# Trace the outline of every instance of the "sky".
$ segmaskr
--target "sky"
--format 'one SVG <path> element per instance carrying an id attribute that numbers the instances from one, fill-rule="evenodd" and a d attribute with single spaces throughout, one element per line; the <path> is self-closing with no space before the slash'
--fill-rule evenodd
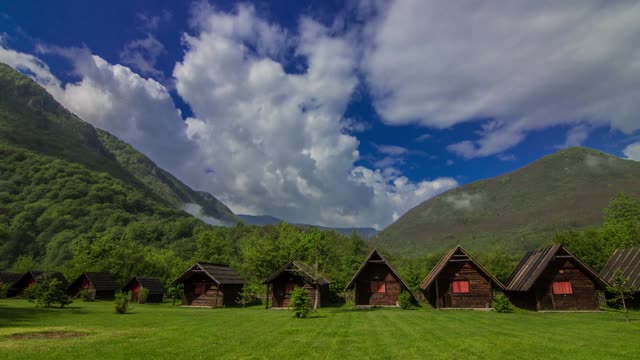
<path id="1" fill-rule="evenodd" d="M 84 120 L 121 138 L 193 188 L 210 192 L 237 213 L 275 216 L 291 222 L 328 226 L 384 228 L 417 204 L 457 186 L 512 171 L 548 154 L 570 146 L 587 146 L 624 158 L 640 161 L 640 4 L 636 1 L 431 1 L 423 0 L 389 1 L 367 0 L 333 1 L 124 1 L 94 2 L 74 1 L 5 1 L 0 4 L 0 60 L 34 78 L 61 103 Z"/>

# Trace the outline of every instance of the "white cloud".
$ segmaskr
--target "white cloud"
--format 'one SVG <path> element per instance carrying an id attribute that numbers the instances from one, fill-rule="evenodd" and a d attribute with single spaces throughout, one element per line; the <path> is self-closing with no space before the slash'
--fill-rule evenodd
<path id="1" fill-rule="evenodd" d="M 628 1 L 602 3 L 598 1 L 556 2 L 519 2 L 506 4 L 495 1 L 469 3 L 413 0 L 388 3 L 377 21 L 370 22 L 364 33 L 365 40 L 371 37 L 363 58 L 363 67 L 374 96 L 376 109 L 388 124 L 417 124 L 437 128 L 449 128 L 462 122 L 492 118 L 478 134 L 478 138 L 452 144 L 448 149 L 466 158 L 493 155 L 504 151 L 521 142 L 529 132 L 556 126 L 587 124 L 594 126 L 608 126 L 629 134 L 640 129 L 640 64 L 640 48 L 635 44 L 640 30 L 640 4 Z M 577 144 L 583 131 L 570 140 Z"/>
<path id="2" fill-rule="evenodd" d="M 433 138 L 432 134 L 426 133 L 419 136 L 415 139 L 415 141 L 420 142 L 424 142 L 428 140 Z"/>
<path id="3" fill-rule="evenodd" d="M 383 154 L 395 156 L 404 155 L 409 153 L 409 149 L 408 149 L 404 147 L 392 145 L 378 145 L 377 148 L 378 151 Z"/>
<path id="4" fill-rule="evenodd" d="M 443 199 L 453 206 L 453 207 L 459 210 L 472 210 L 482 199 L 482 194 L 471 194 L 464 192 L 454 195 L 448 195 Z"/>
<path id="5" fill-rule="evenodd" d="M 185 35 L 184 39 L 187 49 L 184 60 L 174 68 L 177 92 L 191 106 L 196 118 L 187 120 L 189 135 L 212 162 L 215 174 L 201 180 L 201 187 L 215 189 L 214 193 L 237 212 L 253 214 L 270 214 L 296 222 L 346 226 L 367 225 L 383 227 L 418 202 L 458 184 L 453 179 L 437 179 L 432 182 L 412 183 L 392 169 L 378 171 L 354 166 L 359 157 L 357 138 L 348 134 L 348 121 L 342 117 L 357 83 L 355 50 L 345 39 L 332 35 L 331 30 L 308 18 L 301 19 L 297 37 L 257 16 L 253 8 L 241 5 L 234 14 L 218 12 L 205 5 L 205 10 L 200 9 L 194 24 L 196 35 Z M 290 50 L 306 61 L 306 72 L 293 74 L 286 72 L 279 57 Z M 381 151 L 395 154 L 400 147 L 382 147 Z"/>
<path id="6" fill-rule="evenodd" d="M 350 121 L 342 117 L 358 81 L 356 75 L 357 53 L 345 38 L 335 36 L 332 30 L 308 18 L 301 18 L 298 34 L 291 34 L 257 16 L 253 8 L 240 5 L 235 13 L 223 13 L 202 4 L 193 23 L 193 35 L 184 35 L 185 53 L 183 61 L 176 65 L 173 73 L 177 92 L 192 108 L 195 117 L 183 120 L 167 89 L 155 80 L 144 78 L 125 66 L 110 63 L 86 49 L 66 49 L 45 46 L 39 50 L 64 56 L 72 61 L 79 81 L 63 85 L 37 57 L 2 48 L 0 61 L 8 61 L 15 67 L 28 70 L 63 104 L 82 118 L 130 143 L 192 187 L 210 192 L 227 204 L 237 213 L 268 214 L 295 222 L 334 226 L 372 226 L 382 228 L 420 202 L 458 185 L 454 179 L 444 178 L 412 182 L 394 168 L 372 169 L 354 165 L 359 158 L 359 140 L 349 133 Z M 304 73 L 286 73 L 282 56 L 293 52 L 305 62 Z"/>
<path id="7" fill-rule="evenodd" d="M 188 213 L 200 219 L 206 223 L 211 225 L 222 226 L 229 226 L 234 225 L 209 216 L 204 214 L 200 205 L 193 203 L 188 203 L 184 205 L 183 210 Z"/>
<path id="8" fill-rule="evenodd" d="M 570 129 L 567 133 L 566 139 L 564 144 L 557 147 L 560 148 L 566 148 L 570 147 L 581 146 L 588 137 L 591 129 L 587 126 L 583 125 L 579 125 Z"/>
<path id="9" fill-rule="evenodd" d="M 156 69 L 157 58 L 166 53 L 165 46 L 151 34 L 147 34 L 145 38 L 133 40 L 127 43 L 125 47 L 120 54 L 120 60 L 125 64 L 131 65 L 143 75 L 150 75 L 158 77 L 162 77 L 162 72 Z"/>
<path id="10" fill-rule="evenodd" d="M 623 150 L 623 154 L 629 159 L 633 160 L 640 161 L 640 142 L 636 142 L 629 145 Z"/>

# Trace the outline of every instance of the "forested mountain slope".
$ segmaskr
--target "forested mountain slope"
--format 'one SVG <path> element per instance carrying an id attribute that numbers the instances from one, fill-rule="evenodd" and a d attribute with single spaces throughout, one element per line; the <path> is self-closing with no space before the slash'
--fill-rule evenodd
<path id="1" fill-rule="evenodd" d="M 378 244 L 398 254 L 419 255 L 443 250 L 459 244 L 475 252 L 487 252 L 500 249 L 519 251 L 531 249 L 551 241 L 553 234 L 559 231 L 601 225 L 603 218 L 603 210 L 614 196 L 620 192 L 636 196 L 640 195 L 640 162 L 622 159 L 593 149 L 576 147 L 562 150 L 542 158 L 518 170 L 490 179 L 473 182 L 449 191 L 416 206 L 383 231 L 374 241 Z"/>

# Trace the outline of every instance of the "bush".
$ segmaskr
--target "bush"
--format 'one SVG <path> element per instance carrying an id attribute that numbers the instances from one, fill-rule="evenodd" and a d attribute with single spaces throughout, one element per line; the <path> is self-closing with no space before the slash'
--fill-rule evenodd
<path id="1" fill-rule="evenodd" d="M 95 300 L 95 291 L 93 291 L 90 289 L 83 289 L 79 291 L 78 296 L 82 301 L 86 302 L 90 302 Z"/>
<path id="2" fill-rule="evenodd" d="M 141 287 L 138 292 L 137 296 L 137 300 L 139 304 L 144 304 L 146 303 L 149 292 L 149 289 L 147 288 Z"/>
<path id="3" fill-rule="evenodd" d="M 4 284 L 5 283 L 0 283 L 0 298 L 6 298 L 8 295 L 8 291 L 9 289 L 8 285 Z"/>
<path id="4" fill-rule="evenodd" d="M 117 292 L 115 296 L 114 305 L 116 313 L 121 314 L 125 314 L 128 310 L 131 295 L 128 291 L 128 293 Z"/>
<path id="5" fill-rule="evenodd" d="M 513 306 L 509 300 L 507 296 L 506 296 L 502 293 L 497 293 L 494 298 L 493 303 L 492 305 L 495 310 L 500 313 L 509 313 L 513 311 Z"/>
<path id="6" fill-rule="evenodd" d="M 53 304 L 58 304 L 60 308 L 70 304 L 73 302 L 63 289 L 62 284 L 59 279 L 42 277 L 36 284 L 24 290 L 24 296 L 31 302 L 35 302 L 36 307 L 42 306 L 48 309 Z"/>
<path id="7" fill-rule="evenodd" d="M 306 318 L 311 311 L 310 296 L 309 291 L 305 289 L 300 287 L 296 287 L 291 293 L 290 306 L 293 310 L 296 318 Z"/>
<path id="8" fill-rule="evenodd" d="M 413 299 L 410 293 L 406 291 L 402 291 L 398 298 L 398 305 L 403 309 L 409 309 L 413 308 Z"/>

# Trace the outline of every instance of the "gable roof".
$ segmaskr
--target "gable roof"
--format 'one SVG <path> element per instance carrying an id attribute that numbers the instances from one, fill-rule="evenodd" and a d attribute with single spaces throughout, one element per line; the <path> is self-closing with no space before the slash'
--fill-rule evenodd
<path id="1" fill-rule="evenodd" d="M 507 291 L 529 291 L 545 270 L 557 256 L 562 256 L 570 258 L 576 266 L 582 269 L 596 283 L 604 289 L 608 286 L 607 282 L 603 279 L 590 267 L 575 256 L 562 245 L 558 244 L 551 247 L 529 251 L 520 262 L 507 281 Z"/>
<path id="2" fill-rule="evenodd" d="M 617 269 L 622 270 L 622 275 L 630 280 L 628 286 L 636 289 L 640 289 L 640 247 L 636 248 L 624 249 L 617 249 L 599 274 L 605 281 L 610 282 L 613 278 Z"/>
<path id="3" fill-rule="evenodd" d="M 10 287 L 18 280 L 23 276 L 23 273 L 4 272 L 0 272 L 0 283 L 6 284 Z"/>
<path id="4" fill-rule="evenodd" d="M 421 289 L 426 290 L 435 280 L 451 261 L 469 261 L 476 269 L 479 272 L 489 279 L 492 283 L 500 289 L 504 291 L 505 286 L 487 270 L 478 263 L 477 260 L 470 255 L 459 245 L 458 245 L 446 253 L 440 260 L 423 281 L 421 284 Z"/>
<path id="5" fill-rule="evenodd" d="M 82 281 L 82 279 L 86 277 L 91 283 L 94 287 L 96 291 L 115 291 L 119 288 L 110 273 L 98 272 L 85 272 L 78 277 L 74 281 L 68 288 L 70 289 L 80 285 Z"/>
<path id="6" fill-rule="evenodd" d="M 269 277 L 268 279 L 263 282 L 263 284 L 268 284 L 274 280 L 284 272 L 292 272 L 300 274 L 304 277 L 311 281 L 312 284 L 326 285 L 331 282 L 320 274 L 316 278 L 314 268 L 302 262 L 291 261 L 288 263 Z"/>
<path id="7" fill-rule="evenodd" d="M 219 285 L 233 285 L 231 284 L 241 285 L 245 283 L 244 279 L 235 271 L 228 266 L 229 265 L 202 262 L 198 262 L 178 277 L 174 282 L 175 283 L 182 282 L 195 273 L 201 273 L 207 276 Z"/>
<path id="8" fill-rule="evenodd" d="M 59 272 L 48 272 L 36 270 L 31 271 L 27 271 L 17 280 L 13 283 L 16 284 L 21 283 L 30 277 L 36 280 L 41 276 L 44 275 L 54 278 L 58 279 L 62 285 L 66 286 L 67 281 L 63 274 Z"/>
<path id="9" fill-rule="evenodd" d="M 137 276 L 133 278 L 123 287 L 123 291 L 126 291 L 132 288 L 134 283 L 138 282 L 144 288 L 149 289 L 149 295 L 164 295 L 166 290 L 160 278 L 153 277 Z"/>
<path id="10" fill-rule="evenodd" d="M 410 292 L 410 288 L 406 282 L 397 273 L 380 253 L 375 248 L 368 256 L 359 269 L 353 277 L 345 288 L 345 291 L 353 287 L 354 283 L 357 278 L 366 267 L 370 263 L 378 263 L 386 265 L 394 276 L 398 279 L 403 286 Z"/>

